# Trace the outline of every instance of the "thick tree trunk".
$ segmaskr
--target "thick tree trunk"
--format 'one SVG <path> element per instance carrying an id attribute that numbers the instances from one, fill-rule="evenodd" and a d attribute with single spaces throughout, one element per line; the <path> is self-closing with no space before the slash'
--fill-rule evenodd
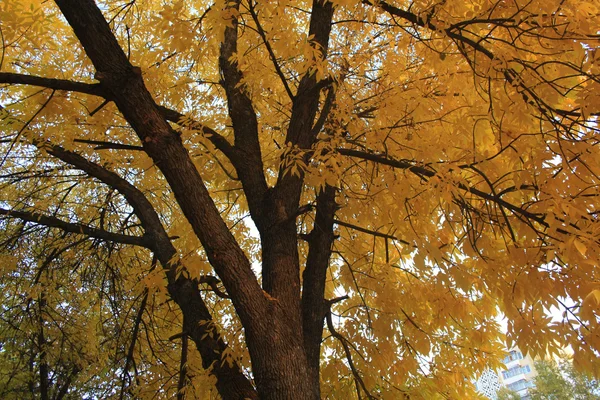
<path id="1" fill-rule="evenodd" d="M 251 354 L 253 371 L 260 399 L 269 400 L 297 399 L 302 400 L 319 400 L 318 394 L 319 382 L 311 381 L 300 332 L 295 330 L 288 322 L 287 311 L 278 304 L 277 300 L 273 300 L 270 311 L 271 318 L 264 319 L 268 324 L 268 333 L 263 337 L 254 337 L 246 334 L 246 340 Z"/>

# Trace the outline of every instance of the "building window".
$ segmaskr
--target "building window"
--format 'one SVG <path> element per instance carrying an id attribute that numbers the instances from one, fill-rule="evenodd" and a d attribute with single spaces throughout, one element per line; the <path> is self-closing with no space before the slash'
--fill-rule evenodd
<path id="1" fill-rule="evenodd" d="M 524 365 L 526 366 L 518 366 L 511 368 L 508 370 L 502 372 L 503 377 L 504 379 L 508 379 L 517 375 L 521 374 L 525 374 L 531 372 L 530 366 L 528 365 Z"/>
<path id="2" fill-rule="evenodd" d="M 523 356 L 521 352 L 519 351 L 514 350 L 509 353 L 509 355 L 502 361 L 506 364 L 512 361 L 523 359 Z"/>
<path id="3" fill-rule="evenodd" d="M 514 383 L 507 385 L 507 388 L 513 391 L 518 391 L 516 392 L 535 386 L 533 382 L 523 379 Z"/>

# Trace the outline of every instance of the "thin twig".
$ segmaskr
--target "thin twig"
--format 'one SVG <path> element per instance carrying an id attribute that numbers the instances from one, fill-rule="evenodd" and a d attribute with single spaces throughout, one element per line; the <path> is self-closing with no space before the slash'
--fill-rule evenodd
<path id="1" fill-rule="evenodd" d="M 332 336 L 340 341 L 344 349 L 347 361 L 355 380 L 364 392 L 369 399 L 376 399 L 368 390 L 364 382 L 354 364 L 351 353 L 350 348 L 348 344 L 348 340 L 342 335 L 336 331 L 333 325 L 331 314 L 331 311 L 328 311 L 326 318 L 328 328 Z"/>
<path id="2" fill-rule="evenodd" d="M 259 22 L 258 17 L 255 11 L 251 0 L 250 0 L 249 9 L 251 15 L 257 27 L 257 30 L 263 41 L 274 65 L 277 75 L 279 76 L 286 91 L 291 100 L 294 101 L 295 97 L 289 86 L 286 78 L 277 61 L 277 58 L 268 40 L 267 39 L 266 34 Z"/>
<path id="3" fill-rule="evenodd" d="M 23 125 L 10 145 L 9 148 L 3 158 L 0 162 L 0 167 L 3 166 L 10 153 L 18 141 L 22 133 L 39 114 L 49 103 L 53 97 L 56 91 L 53 89 L 50 95 L 42 105 L 28 121 Z"/>

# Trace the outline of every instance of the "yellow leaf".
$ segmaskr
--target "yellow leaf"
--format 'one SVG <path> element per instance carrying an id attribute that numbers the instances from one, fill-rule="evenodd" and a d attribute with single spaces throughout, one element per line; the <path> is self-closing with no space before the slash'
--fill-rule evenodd
<path id="1" fill-rule="evenodd" d="M 582 242 L 577 239 L 575 239 L 573 243 L 575 247 L 579 252 L 580 254 L 585 256 L 585 255 L 587 251 L 587 247 Z"/>

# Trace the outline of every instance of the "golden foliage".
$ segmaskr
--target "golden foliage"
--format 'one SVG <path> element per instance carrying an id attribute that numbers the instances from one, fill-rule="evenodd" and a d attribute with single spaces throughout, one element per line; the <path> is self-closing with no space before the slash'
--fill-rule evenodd
<path id="1" fill-rule="evenodd" d="M 499 365 L 506 340 L 536 355 L 571 347 L 578 366 L 600 374 L 600 248 L 599 197 L 600 15 L 599 4 L 585 0 L 480 1 L 337 1 L 327 58 L 308 34 L 311 1 L 242 1 L 239 10 L 225 7 L 225 1 L 102 0 L 97 3 L 132 64 L 141 68 L 144 82 L 157 103 L 187 116 L 174 125 L 228 227 L 258 271 L 261 262 L 260 242 L 248 217 L 247 201 L 232 162 L 214 146 L 208 127 L 233 144 L 234 137 L 217 56 L 226 30 L 234 17 L 241 21 L 234 60 L 244 76 L 240 84 L 256 110 L 264 174 L 271 187 L 285 173 L 305 180 L 300 204 L 314 205 L 317 193 L 327 185 L 337 187 L 336 235 L 326 283 L 326 298 L 350 297 L 331 306 L 336 331 L 352 344 L 353 361 L 369 392 L 379 398 L 464 398 L 476 396 L 469 382 L 482 370 Z M 169 301 L 164 273 L 153 266 L 151 253 L 142 248 L 70 233 L 13 218 L 7 210 L 1 223 L 0 398 L 23 398 L 39 391 L 40 365 L 51 368 L 55 393 L 66 383 L 72 396 L 118 397 L 122 390 L 135 398 L 174 397 L 181 350 L 178 339 L 168 340 L 181 332 L 182 312 Z M 5 82 L 7 74 L 22 74 L 96 84 L 94 68 L 53 2 L 3 0 L 0 4 L 2 50 L 0 64 L 1 143 L 0 209 L 43 213 L 66 221 L 131 236 L 144 235 L 133 208 L 117 190 L 52 157 L 48 144 L 68 149 L 123 177 L 146 195 L 166 228 L 185 267 L 178 272 L 194 278 L 214 273 L 201 245 L 164 178 L 116 106 L 93 94 Z M 324 84 L 319 103 L 325 117 L 313 147 L 304 149 L 285 141 L 294 102 L 290 97 L 305 74 Z M 357 388 L 341 342 L 324 333 L 321 380 L 323 399 L 356 398 Z M 202 293 L 230 350 L 222 362 L 237 360 L 247 372 L 251 367 L 240 323 L 230 302 L 207 290 Z M 186 392 L 190 398 L 217 398 L 213 377 L 203 368 L 199 353 L 189 350 Z M 298 216 L 298 234 L 310 233 L 315 217 L 310 209 Z M 307 260 L 308 244 L 299 242 L 301 265 Z"/>

